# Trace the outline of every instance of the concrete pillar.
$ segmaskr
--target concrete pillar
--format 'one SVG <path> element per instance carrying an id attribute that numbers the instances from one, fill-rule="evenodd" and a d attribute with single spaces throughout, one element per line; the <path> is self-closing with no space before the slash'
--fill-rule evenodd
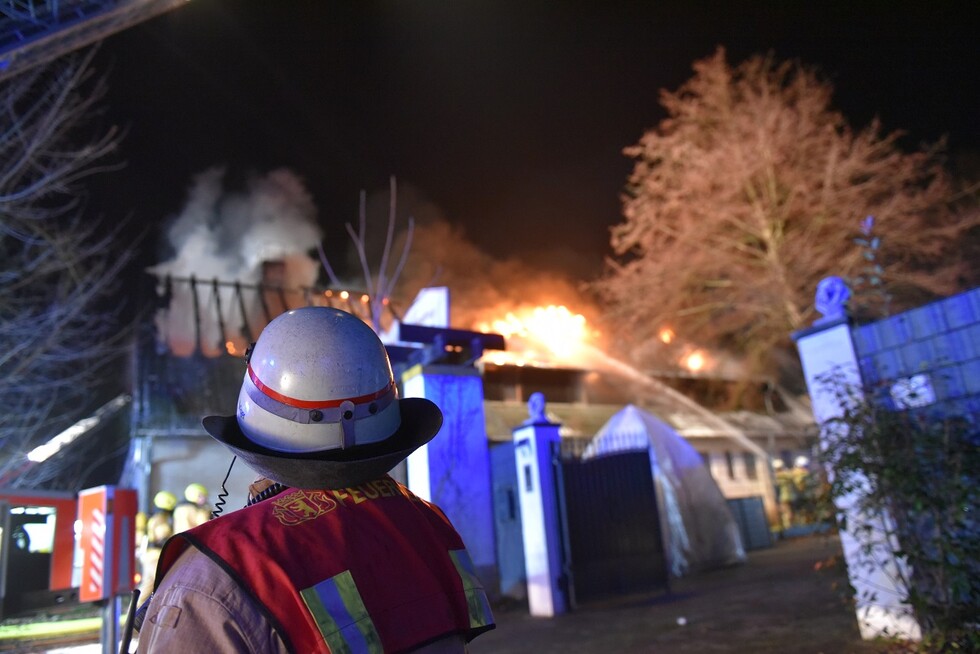
<path id="1" fill-rule="evenodd" d="M 407 486 L 418 496 L 434 503 L 442 509 L 461 535 L 473 561 L 478 576 L 489 589 L 495 586 L 497 571 L 489 450 L 483 404 L 484 399 L 482 378 L 475 368 L 461 366 L 432 365 L 412 367 L 402 376 L 404 397 L 424 397 L 436 403 L 444 414 L 443 426 L 435 438 L 408 457 L 406 464 Z"/>
<path id="2" fill-rule="evenodd" d="M 552 455 L 553 448 L 559 443 L 559 425 L 543 421 L 518 426 L 513 432 L 519 501 L 521 510 L 529 611 L 533 616 L 550 617 L 568 611 L 568 600 L 561 581 L 563 574 L 563 559 L 561 529 Z"/>
<path id="3" fill-rule="evenodd" d="M 858 495 L 834 499 L 839 513 L 845 518 L 848 529 L 841 529 L 839 533 L 851 583 L 856 593 L 856 610 L 862 639 L 871 639 L 884 634 L 918 640 L 922 635 L 910 606 L 902 601 L 906 591 L 900 580 L 909 578 L 906 562 L 893 556 L 896 544 L 883 541 L 874 544 L 875 565 L 869 566 L 869 555 L 862 550 L 868 535 L 855 533 L 857 527 L 871 525 L 875 534 L 894 534 L 892 517 L 886 514 L 873 516 L 860 512 L 855 505 Z M 816 421 L 821 427 L 822 436 L 832 427 L 826 422 L 843 414 L 839 394 L 826 385 L 825 377 L 831 374 L 860 394 L 862 383 L 850 327 L 846 319 L 842 318 L 799 332 L 793 336 L 799 351 Z"/>

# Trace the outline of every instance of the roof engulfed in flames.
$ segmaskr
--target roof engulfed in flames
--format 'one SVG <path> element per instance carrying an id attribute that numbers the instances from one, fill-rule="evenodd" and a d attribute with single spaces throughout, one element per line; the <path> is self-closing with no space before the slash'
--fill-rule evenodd
<path id="1" fill-rule="evenodd" d="M 507 310 L 501 318 L 480 322 L 475 326 L 476 330 L 486 333 L 499 333 L 507 339 L 509 351 L 497 351 L 484 355 L 490 362 L 500 364 L 532 365 L 573 364 L 580 358 L 583 348 L 590 344 L 598 334 L 588 326 L 586 319 L 582 314 L 575 313 L 563 305 L 547 305 Z"/>
<path id="2" fill-rule="evenodd" d="M 496 313 L 502 317 L 477 322 L 473 328 L 479 332 L 503 334 L 509 350 L 486 352 L 483 360 L 498 365 L 532 365 L 541 366 L 564 365 L 587 368 L 594 366 L 601 349 L 599 342 L 600 333 L 591 327 L 583 314 L 577 313 L 563 305 L 525 306 L 518 308 L 499 308 Z M 671 328 L 664 327 L 658 337 L 672 352 L 670 356 L 677 366 L 694 374 L 705 373 L 714 367 L 715 361 L 707 352 L 683 343 Z"/>

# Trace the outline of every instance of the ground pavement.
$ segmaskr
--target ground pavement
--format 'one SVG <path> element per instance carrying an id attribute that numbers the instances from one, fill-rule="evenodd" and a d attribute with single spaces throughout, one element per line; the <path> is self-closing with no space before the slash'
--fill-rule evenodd
<path id="1" fill-rule="evenodd" d="M 551 654 L 615 654 L 656 652 L 666 654 L 739 653 L 870 654 L 881 649 L 860 639 L 853 608 L 842 597 L 847 578 L 839 558 L 841 548 L 836 535 L 820 535 L 778 542 L 774 548 L 750 552 L 747 564 L 673 581 L 671 594 L 659 593 L 593 604 L 554 618 L 531 618 L 525 606 L 496 609 L 497 629 L 479 637 L 470 644 L 470 654 Z"/>
<path id="2" fill-rule="evenodd" d="M 875 654 L 884 648 L 860 640 L 853 609 L 844 601 L 842 589 L 847 579 L 839 559 L 840 545 L 836 535 L 823 535 L 780 541 L 774 548 L 750 552 L 747 564 L 700 574 L 674 581 L 669 595 L 662 592 L 592 604 L 556 618 L 530 618 L 525 605 L 495 608 L 498 628 L 471 642 L 469 654 L 637 654 L 641 653 L 678 654 L 746 653 L 751 654 Z M 47 650 L 0 643 L 0 651 L 60 654 L 98 654 L 103 650 L 96 644 Z"/>

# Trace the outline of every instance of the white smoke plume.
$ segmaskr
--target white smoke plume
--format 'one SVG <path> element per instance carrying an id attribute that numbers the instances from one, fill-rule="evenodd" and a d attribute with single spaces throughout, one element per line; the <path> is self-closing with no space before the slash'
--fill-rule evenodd
<path id="1" fill-rule="evenodd" d="M 240 354 L 248 340 L 242 328 L 242 313 L 232 288 L 222 285 L 216 293 L 211 284 L 213 280 L 253 285 L 263 280 L 263 261 L 281 261 L 277 282 L 286 288 L 306 288 L 314 286 L 322 265 L 309 255 L 323 236 L 315 220 L 316 209 L 301 180 L 288 170 L 278 170 L 249 180 L 244 190 L 227 190 L 224 170 L 216 167 L 198 175 L 191 186 L 185 208 L 171 221 L 166 234 L 175 256 L 149 269 L 160 278 L 196 278 L 199 323 L 195 321 L 194 296 L 186 282 L 173 285 L 171 301 L 157 316 L 158 332 L 173 354 L 187 357 L 198 347 L 208 357 L 228 351 Z M 537 264 L 539 257 L 534 255 L 499 260 L 480 250 L 459 227 L 447 221 L 441 210 L 410 184 L 400 184 L 396 206 L 398 228 L 404 230 L 412 216 L 415 225 L 409 258 L 391 301 L 396 314 L 404 311 L 422 286 L 449 286 L 452 299 L 452 327 L 473 330 L 513 312 L 524 312 L 540 306 L 563 305 L 575 314 L 584 314 L 593 330 L 598 326 L 598 313 L 591 298 L 568 276 Z M 380 264 L 390 199 L 386 189 L 368 195 L 366 253 L 373 275 Z M 265 325 L 261 309 L 254 297 L 245 311 L 252 337 Z M 284 308 L 278 298 L 265 294 L 273 316 Z M 400 253 L 407 233 L 403 231 L 391 251 Z M 357 261 L 345 261 L 348 271 L 361 271 Z M 347 239 L 346 232 L 338 230 L 329 237 Z M 223 332 L 217 321 L 219 303 L 224 323 Z M 540 259 L 547 262 L 550 253 L 541 252 Z M 289 306 L 305 303 L 298 296 Z M 349 282 L 355 289 L 365 282 Z"/>
<path id="2" fill-rule="evenodd" d="M 287 288 L 311 287 L 315 284 L 321 265 L 307 254 L 319 244 L 322 234 L 316 220 L 316 207 L 302 180 L 289 170 L 281 169 L 249 179 L 244 190 L 225 189 L 225 169 L 213 168 L 198 175 L 191 186 L 186 206 L 172 221 L 165 233 L 174 253 L 173 258 L 147 269 L 162 281 L 168 276 L 177 279 L 188 279 L 193 275 L 199 283 L 197 294 L 199 306 L 201 351 L 208 356 L 215 356 L 228 347 L 218 325 L 217 306 L 220 302 L 227 329 L 239 330 L 243 318 L 232 288 L 221 286 L 217 296 L 209 285 L 214 280 L 252 285 L 262 282 L 263 263 L 269 261 L 282 262 L 277 281 Z M 198 336 L 195 321 L 194 298 L 187 283 L 173 283 L 170 305 L 157 315 L 158 332 L 174 354 L 185 356 L 193 353 Z M 254 305 L 247 308 L 250 315 L 258 309 Z"/>

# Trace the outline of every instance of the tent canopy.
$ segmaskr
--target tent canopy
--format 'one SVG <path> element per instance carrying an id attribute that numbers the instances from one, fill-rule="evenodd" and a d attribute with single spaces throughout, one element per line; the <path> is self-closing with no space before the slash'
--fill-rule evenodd
<path id="1" fill-rule="evenodd" d="M 698 452 L 669 425 L 652 414 L 630 404 L 611 417 L 592 440 L 583 455 L 583 459 L 627 451 L 648 450 L 659 510 L 662 536 L 671 574 L 677 577 L 691 571 L 743 562 L 746 558 L 738 527 L 718 486 Z"/>

